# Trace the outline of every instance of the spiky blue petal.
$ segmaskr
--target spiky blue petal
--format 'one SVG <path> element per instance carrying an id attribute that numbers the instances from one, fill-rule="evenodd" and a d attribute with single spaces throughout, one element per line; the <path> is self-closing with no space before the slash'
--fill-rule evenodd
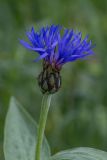
<path id="1" fill-rule="evenodd" d="M 68 29 L 64 29 L 60 26 L 56 25 L 52 25 L 50 26 L 49 26 L 41 28 L 39 32 L 35 32 L 34 28 L 32 27 L 31 31 L 26 33 L 27 36 L 30 42 L 31 43 L 28 43 L 22 40 L 20 40 L 20 43 L 26 48 L 34 51 L 39 53 L 39 57 L 35 60 L 34 61 L 36 62 L 41 59 L 45 59 L 47 61 L 51 64 L 53 64 L 53 63 L 57 66 L 61 66 L 66 63 L 74 61 L 78 59 L 82 59 L 87 56 L 94 54 L 93 49 L 92 51 L 93 47 L 92 42 L 88 40 L 88 34 L 82 41 L 82 34 L 81 32 L 77 32 L 72 29 L 73 30 Z"/>

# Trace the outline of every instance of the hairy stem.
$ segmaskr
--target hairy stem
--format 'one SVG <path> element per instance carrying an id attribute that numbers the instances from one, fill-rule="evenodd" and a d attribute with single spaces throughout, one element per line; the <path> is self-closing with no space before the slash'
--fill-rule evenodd
<path id="1" fill-rule="evenodd" d="M 41 108 L 40 118 L 39 123 L 38 130 L 38 134 L 36 148 L 36 153 L 35 160 L 41 160 L 41 154 L 42 144 L 44 136 L 44 133 L 46 122 L 49 109 L 51 100 L 51 95 L 47 94 L 44 94 L 42 101 Z"/>

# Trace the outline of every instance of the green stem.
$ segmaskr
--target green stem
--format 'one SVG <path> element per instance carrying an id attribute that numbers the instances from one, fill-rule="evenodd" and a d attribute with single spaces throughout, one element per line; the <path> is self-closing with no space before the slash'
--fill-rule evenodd
<path id="1" fill-rule="evenodd" d="M 44 133 L 46 122 L 49 109 L 51 100 L 51 95 L 47 94 L 46 93 L 43 97 L 41 106 L 41 110 L 39 123 L 38 130 L 38 134 L 36 148 L 36 153 L 35 160 L 40 160 L 41 158 L 41 154 L 42 144 L 44 136 Z"/>

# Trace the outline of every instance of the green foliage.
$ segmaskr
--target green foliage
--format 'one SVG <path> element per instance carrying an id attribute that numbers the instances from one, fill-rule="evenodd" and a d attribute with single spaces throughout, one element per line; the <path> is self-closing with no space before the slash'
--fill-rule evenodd
<path id="1" fill-rule="evenodd" d="M 24 109 L 15 99 L 16 98 L 11 98 L 10 105 L 7 115 L 6 120 L 5 129 L 4 144 L 4 148 L 5 160 L 34 160 L 35 158 L 35 152 L 37 133 L 37 126 L 30 116 Z M 48 145 L 46 139 L 44 139 L 43 149 L 41 154 L 42 160 L 48 160 L 50 155 L 50 150 Z"/>
<path id="2" fill-rule="evenodd" d="M 34 160 L 35 158 L 35 150 L 37 134 L 37 126 L 34 121 L 31 117 L 25 110 L 16 100 L 16 99 L 12 97 L 10 102 L 10 106 L 7 114 L 5 128 L 4 144 L 4 148 L 5 160 Z M 107 160 L 107 152 L 91 148 L 79 148 L 70 150 L 62 151 L 52 156 L 51 156 L 49 146 L 45 138 L 44 141 L 41 153 L 41 160 Z"/>
<path id="3" fill-rule="evenodd" d="M 54 97 L 48 118 L 46 132 L 47 137 L 52 149 L 52 153 L 55 153 L 60 150 L 64 150 L 67 148 L 84 146 L 96 148 L 107 151 L 107 70 L 106 72 L 107 64 L 107 0 L 43 0 L 0 0 L 0 160 L 4 160 L 2 145 L 3 147 L 3 134 L 4 122 L 8 107 L 8 103 L 11 95 L 14 95 L 27 109 L 31 114 L 34 119 L 38 120 L 40 111 L 41 99 L 42 95 L 37 84 L 37 77 L 41 70 L 41 63 L 33 63 L 32 61 L 37 55 L 36 53 L 28 51 L 19 44 L 18 38 L 25 39 L 25 33 L 33 24 L 37 28 L 40 26 L 51 23 L 56 24 L 61 24 L 68 28 L 74 28 L 82 31 L 85 36 L 87 32 L 96 44 L 95 53 L 95 57 L 89 60 L 65 65 L 62 71 L 62 86 L 59 92 Z"/>
<path id="4" fill-rule="evenodd" d="M 78 148 L 70 150 L 63 151 L 58 153 L 57 154 L 52 156 L 51 160 L 107 160 L 107 152 L 106 152 L 99 150 L 91 148 L 87 148 L 83 147 L 85 148 Z"/>

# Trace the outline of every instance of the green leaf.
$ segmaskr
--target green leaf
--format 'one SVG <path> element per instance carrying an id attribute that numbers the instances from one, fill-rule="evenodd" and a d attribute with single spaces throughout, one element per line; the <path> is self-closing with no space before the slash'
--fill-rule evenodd
<path id="1" fill-rule="evenodd" d="M 91 148 L 85 147 L 87 148 L 83 147 L 80 147 L 82 148 L 78 148 L 70 150 L 63 151 L 56 154 L 51 157 L 51 160 L 107 160 L 107 152 L 102 151 L 97 149 Z"/>
<path id="2" fill-rule="evenodd" d="M 37 133 L 37 126 L 31 117 L 25 110 L 16 100 L 14 97 L 12 97 L 10 102 L 10 106 L 8 111 L 5 124 L 4 139 L 4 150 L 5 160 L 35 160 L 35 152 Z M 43 146 L 41 155 L 42 159 L 43 160 L 48 160 L 50 156 L 50 149 L 48 144 L 45 138 L 44 139 Z"/>

